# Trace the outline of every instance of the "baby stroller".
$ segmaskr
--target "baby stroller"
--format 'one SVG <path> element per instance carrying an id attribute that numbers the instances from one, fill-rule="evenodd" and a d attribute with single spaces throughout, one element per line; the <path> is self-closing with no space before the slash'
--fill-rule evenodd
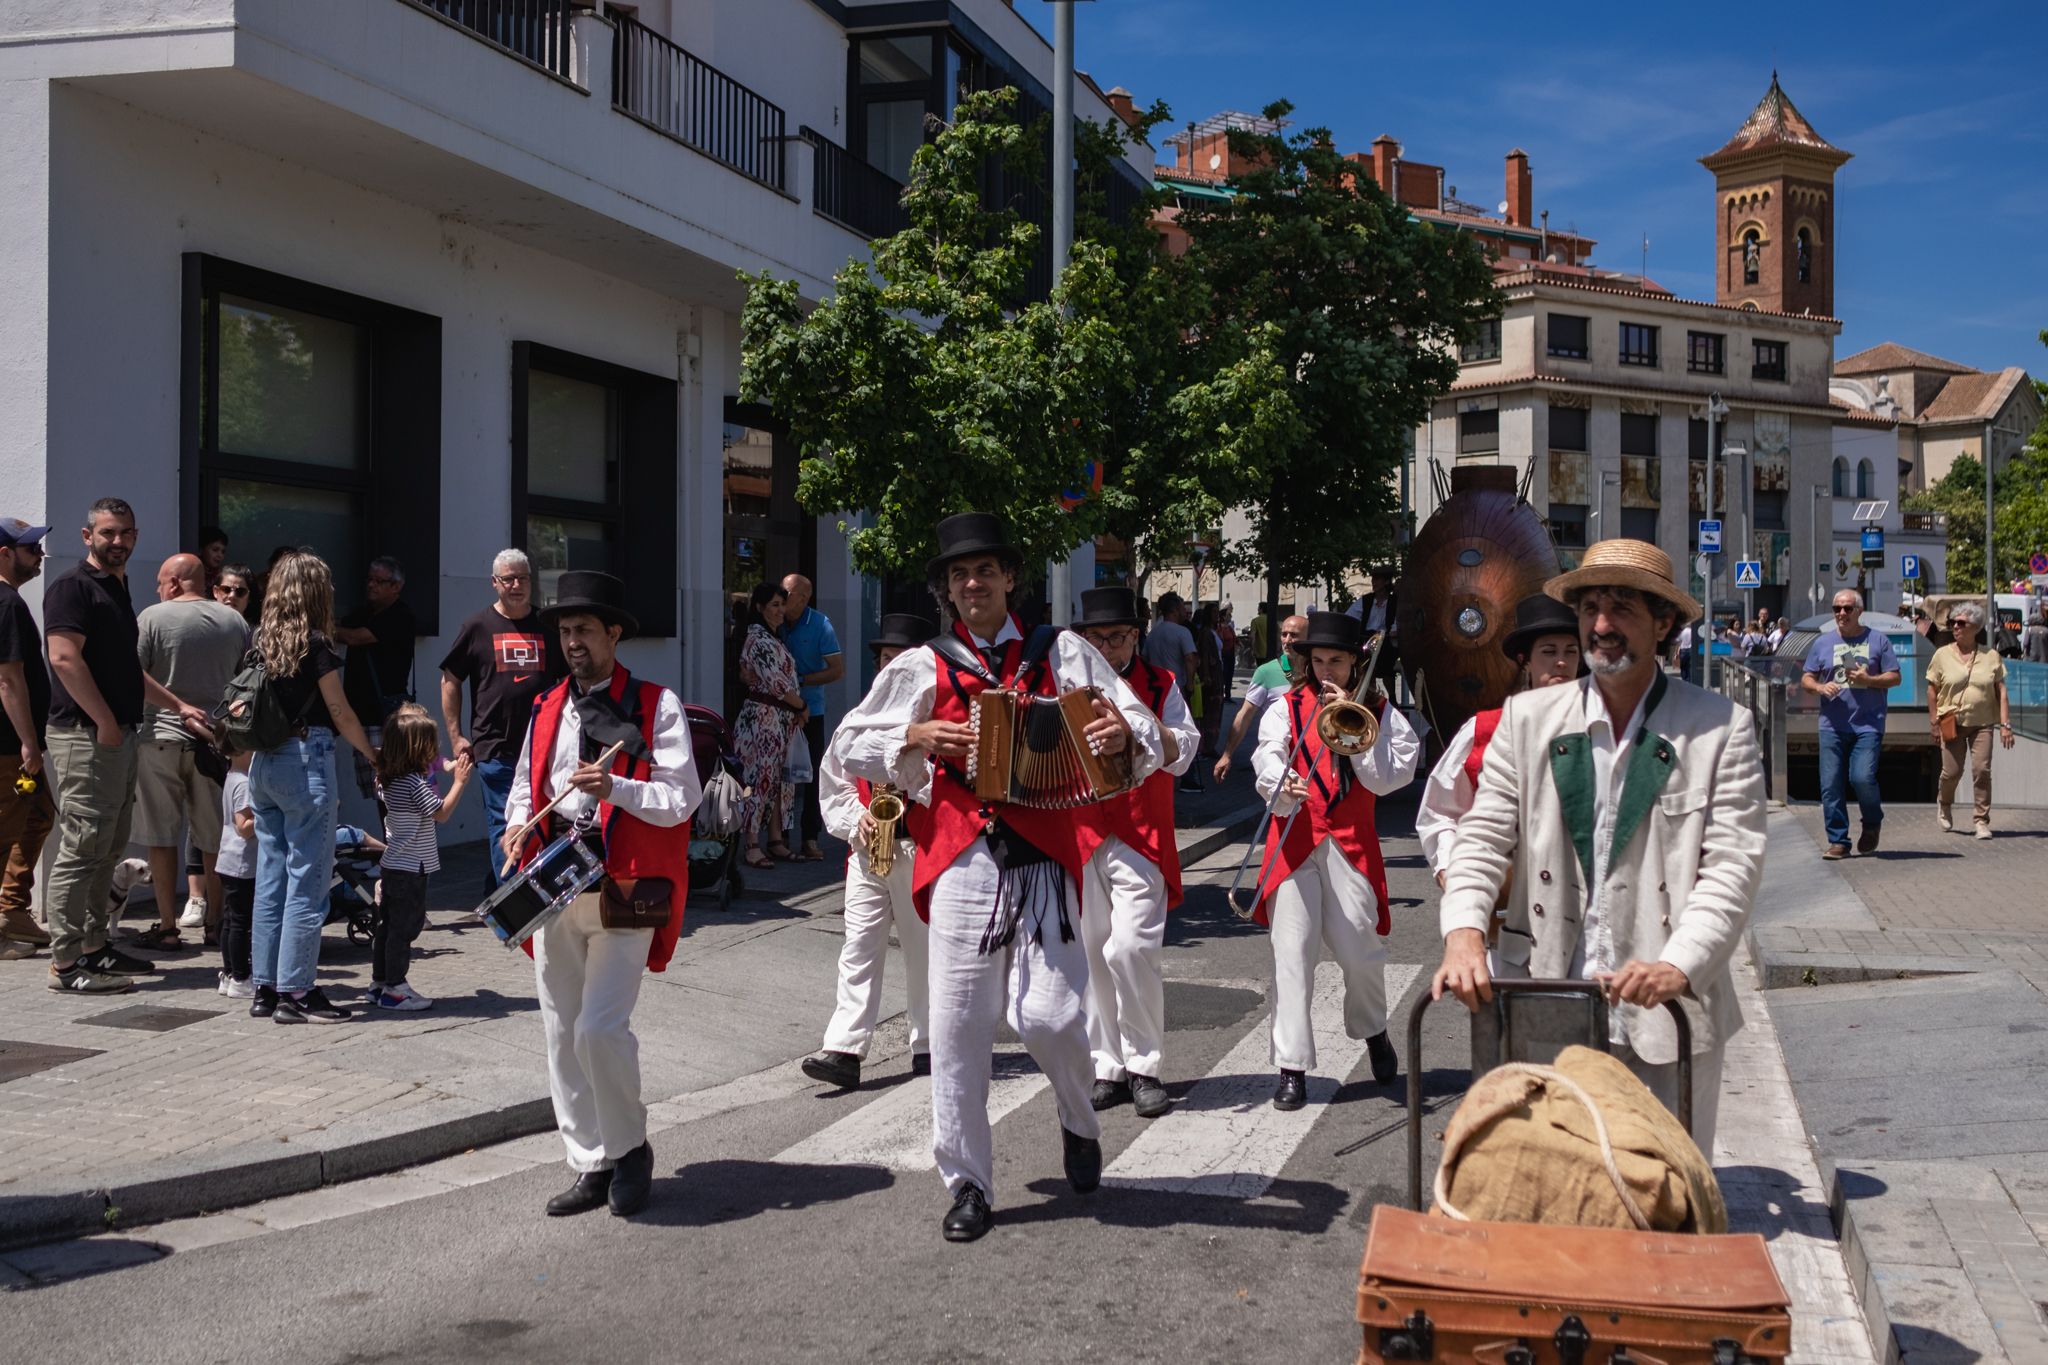
<path id="1" fill-rule="evenodd" d="M 716 890 L 718 909 L 726 909 L 734 896 L 744 891 L 739 869 L 740 842 L 737 832 L 709 829 L 701 818 L 693 822 L 689 854 L 690 890 Z M 716 773 L 726 773 L 737 783 L 742 770 L 734 753 L 727 724 L 716 710 L 687 702 L 683 706 L 693 745 L 693 759 L 700 782 L 710 782 Z"/>
<path id="2" fill-rule="evenodd" d="M 343 922 L 348 939 L 353 943 L 366 945 L 372 942 L 381 866 L 382 841 L 354 826 L 338 825 L 335 834 L 336 846 L 327 923 Z"/>

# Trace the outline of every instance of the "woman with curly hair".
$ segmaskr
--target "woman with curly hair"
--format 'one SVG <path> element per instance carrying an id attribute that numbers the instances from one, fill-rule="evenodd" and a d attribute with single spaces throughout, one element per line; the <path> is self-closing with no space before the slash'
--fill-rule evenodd
<path id="1" fill-rule="evenodd" d="M 739 709 L 734 731 L 734 745 L 749 793 L 741 809 L 747 843 L 745 861 L 749 867 L 768 868 L 774 860 L 793 857 L 784 837 L 791 793 L 785 774 L 792 737 L 803 728 L 807 712 L 794 659 L 776 635 L 783 622 L 787 594 L 778 584 L 762 583 L 752 591 L 738 665 L 745 699 Z"/>
<path id="2" fill-rule="evenodd" d="M 345 1022 L 350 1012 L 331 1004 L 314 981 L 332 872 L 338 796 L 334 763 L 337 732 L 374 764 L 377 754 L 344 696 L 340 656 L 333 645 L 332 579 L 327 563 L 308 551 L 282 556 L 271 569 L 252 648 L 262 661 L 272 695 L 291 724 L 291 735 L 276 747 L 253 754 L 248 782 L 256 831 L 257 853 L 252 925 L 253 1018 L 272 1017 L 278 1024 Z"/>

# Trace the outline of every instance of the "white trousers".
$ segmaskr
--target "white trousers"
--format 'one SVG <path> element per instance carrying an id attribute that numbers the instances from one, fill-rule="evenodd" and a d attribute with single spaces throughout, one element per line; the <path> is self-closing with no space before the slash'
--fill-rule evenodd
<path id="1" fill-rule="evenodd" d="M 534 938 L 534 958 L 554 1109 L 570 1167 L 580 1173 L 606 1169 L 646 1140 L 646 1109 L 642 1099 L 636 1040 L 630 1020 L 640 989 L 654 930 L 607 930 L 601 926 L 598 894 L 581 895 Z"/>
<path id="2" fill-rule="evenodd" d="M 1372 887 L 1333 840 L 1325 840 L 1274 892 L 1268 906 L 1275 974 L 1271 1039 L 1272 1062 L 1280 1069 L 1311 1071 L 1317 1058 L 1310 1008 L 1320 944 L 1341 967 L 1345 981 L 1344 1020 L 1347 1036 L 1363 1040 L 1386 1029 L 1385 944 L 1377 932 L 1377 901 Z"/>
<path id="3" fill-rule="evenodd" d="M 936 879 L 929 908 L 930 1022 L 935 1161 L 950 1194 L 971 1181 L 994 1200 L 992 1138 L 987 1106 L 998 1023 L 1007 1022 L 1019 1037 L 1054 1091 L 1061 1125 L 1079 1137 L 1099 1138 L 1100 1126 L 1091 1103 L 1092 1070 L 1083 1004 L 1088 984 L 1088 959 L 1081 938 L 1061 942 L 1056 911 L 1045 909 L 1043 943 L 1032 939 L 1033 915 L 1027 908 L 1011 946 L 983 956 L 978 948 L 997 896 L 998 870 L 985 840 L 978 838 Z"/>
<path id="4" fill-rule="evenodd" d="M 912 851 L 906 843 L 899 847 L 886 880 L 875 876 L 868 866 L 865 854 L 857 849 L 847 864 L 844 895 L 844 938 L 838 961 L 835 1011 L 824 1033 L 823 1048 L 866 1058 L 879 1016 L 886 958 L 892 924 L 903 956 L 912 1053 L 929 1051 L 927 930 L 912 901 Z"/>
<path id="5" fill-rule="evenodd" d="M 1089 982 L 1087 1028 L 1096 1079 L 1118 1081 L 1133 1073 L 1157 1079 L 1160 1075 L 1164 1028 L 1163 983 L 1161 957 L 1167 914 L 1167 892 L 1164 874 L 1157 863 L 1113 836 L 1099 846 L 1083 870 L 1081 935 L 1088 954 Z"/>
<path id="6" fill-rule="evenodd" d="M 1695 1053 L 1692 1058 L 1693 1120 L 1691 1131 L 1695 1144 L 1711 1164 L 1717 1123 L 1725 1049 L 1725 1042 Z M 1613 1044 L 1610 1048 L 1675 1116 L 1679 1111 L 1677 1095 L 1678 1063 L 1656 1064 L 1643 1061 L 1628 1044 Z"/>

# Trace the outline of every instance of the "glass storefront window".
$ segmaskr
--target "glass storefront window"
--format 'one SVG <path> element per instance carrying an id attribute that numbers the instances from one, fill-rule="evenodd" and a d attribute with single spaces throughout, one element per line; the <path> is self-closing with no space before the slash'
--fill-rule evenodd
<path id="1" fill-rule="evenodd" d="M 535 601 L 544 606 L 555 601 L 560 575 L 567 570 L 582 569 L 615 572 L 612 529 L 601 522 L 538 512 L 527 518 L 527 549 L 535 572 Z"/>
<path id="2" fill-rule="evenodd" d="M 617 466 L 615 392 L 607 386 L 535 370 L 528 374 L 528 491 L 532 495 L 598 503 L 611 501 Z"/>
<path id="3" fill-rule="evenodd" d="M 860 84 L 865 85 L 884 85 L 928 80 L 933 72 L 932 37 L 927 35 L 863 39 L 859 45 Z"/>
<path id="4" fill-rule="evenodd" d="M 351 493 L 224 477 L 217 484 L 218 524 L 226 531 L 238 557 L 260 570 L 277 546 L 308 547 L 327 561 L 337 580 L 346 585 L 362 560 L 362 499 Z"/>
<path id="5" fill-rule="evenodd" d="M 224 293 L 218 298 L 218 444 L 223 453 L 352 470 L 362 465 L 366 331 L 362 326 Z"/>
<path id="6" fill-rule="evenodd" d="M 866 105 L 866 158 L 871 165 L 902 183 L 909 183 L 913 155 L 924 142 L 925 101 L 921 99 L 875 101 Z"/>

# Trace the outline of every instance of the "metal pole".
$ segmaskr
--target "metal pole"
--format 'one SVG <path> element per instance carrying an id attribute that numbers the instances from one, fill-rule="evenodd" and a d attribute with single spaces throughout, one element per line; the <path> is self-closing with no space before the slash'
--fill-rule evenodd
<path id="1" fill-rule="evenodd" d="M 1062 277 L 1070 259 L 1074 229 L 1074 0 L 1054 0 L 1053 175 L 1052 267 L 1055 283 Z M 1048 585 L 1053 624 L 1064 627 L 1072 622 L 1072 571 L 1070 559 L 1062 559 L 1049 566 Z"/>
<path id="2" fill-rule="evenodd" d="M 1993 490 L 1994 484 L 1988 440 L 1984 448 L 1984 465 L 1986 484 L 1985 515 L 1985 542 L 1987 597 L 1987 638 L 1995 641 L 1998 622 L 1996 602 L 1997 584 L 1994 563 Z"/>
<path id="3" fill-rule="evenodd" d="M 1714 642 L 1713 592 L 1714 570 L 1717 557 L 1702 545 L 1700 556 L 1706 567 L 1703 576 L 1703 626 L 1706 637 L 1702 642 L 1702 683 L 1710 689 L 1714 684 Z M 1708 403 L 1709 438 L 1705 477 L 1705 504 L 1703 518 L 1716 519 L 1714 491 L 1716 454 L 1718 450 L 1719 416 L 1720 399 L 1715 394 Z"/>
<path id="4" fill-rule="evenodd" d="M 1810 488 L 1809 526 L 1810 548 L 1814 569 L 1810 606 L 1814 612 L 1818 612 L 1818 603 L 1822 589 L 1821 559 L 1819 554 L 1820 546 L 1817 530 L 1817 511 L 1821 500 L 1822 486 L 1817 483 Z"/>

